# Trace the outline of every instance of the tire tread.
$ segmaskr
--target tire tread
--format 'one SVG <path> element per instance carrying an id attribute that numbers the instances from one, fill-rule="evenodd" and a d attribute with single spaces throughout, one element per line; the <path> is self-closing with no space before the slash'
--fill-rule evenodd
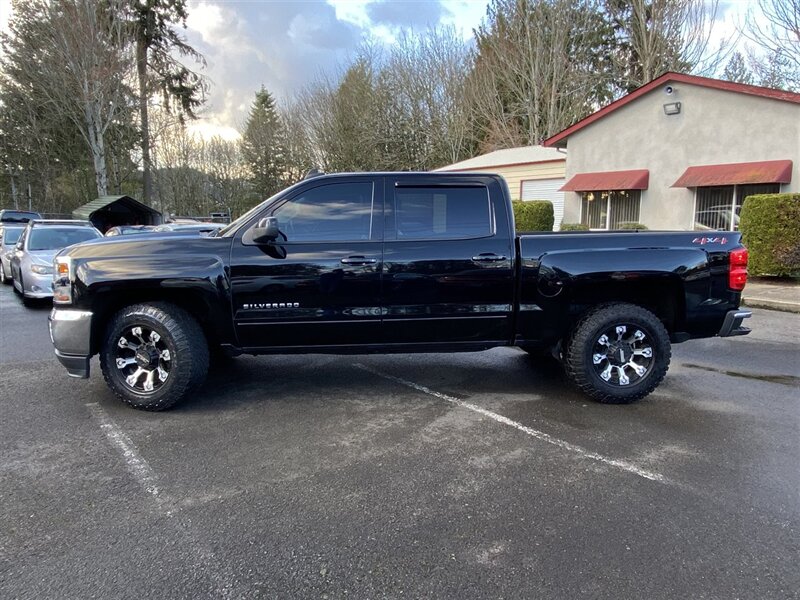
<path id="1" fill-rule="evenodd" d="M 165 302 L 129 305 L 116 313 L 107 328 L 100 359 L 101 368 L 105 382 L 118 398 L 133 408 L 149 411 L 162 411 L 170 408 L 203 383 L 209 367 L 209 356 L 207 340 L 199 324 L 188 312 L 176 305 Z M 113 357 L 109 351 L 109 344 L 113 344 L 112 335 L 133 315 L 143 315 L 160 323 L 170 334 L 176 347 L 182 349 L 178 357 L 188 362 L 188 371 L 178 371 L 168 392 L 149 402 L 138 402 L 121 388 L 111 373 Z"/>
<path id="2" fill-rule="evenodd" d="M 639 400 L 647 396 L 659 386 L 665 377 L 671 360 L 671 352 L 668 332 L 659 318 L 644 307 L 629 303 L 615 302 L 598 305 L 586 312 L 575 324 L 569 336 L 563 362 L 565 371 L 570 380 L 584 393 L 600 403 L 613 404 L 628 404 Z M 588 366 L 584 349 L 590 338 L 599 329 L 613 319 L 623 320 L 638 319 L 646 322 L 663 346 L 656 355 L 656 364 L 644 385 L 627 390 L 625 394 L 615 393 L 601 387 L 593 380 L 594 374 Z"/>

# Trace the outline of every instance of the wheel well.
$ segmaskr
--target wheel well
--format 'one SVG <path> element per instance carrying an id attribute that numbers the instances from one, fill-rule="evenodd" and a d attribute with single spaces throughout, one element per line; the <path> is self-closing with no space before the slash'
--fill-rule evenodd
<path id="1" fill-rule="evenodd" d="M 157 302 L 166 302 L 177 306 L 185 310 L 198 321 L 210 346 L 219 344 L 219 337 L 211 323 L 212 308 L 202 295 L 188 293 L 186 289 L 165 290 L 161 289 L 155 290 L 142 289 L 144 290 L 127 290 L 123 293 L 107 294 L 98 294 L 92 306 L 91 354 L 96 354 L 100 350 L 107 326 L 114 315 L 127 306 Z"/>
<path id="2" fill-rule="evenodd" d="M 616 302 L 623 302 L 638 305 L 654 313 L 662 322 L 669 333 L 682 330 L 685 322 L 685 301 L 680 282 L 671 280 L 650 280 L 641 282 L 618 282 L 611 284 L 596 284 L 585 288 L 574 294 L 569 313 L 569 330 L 589 310 L 598 305 Z"/>

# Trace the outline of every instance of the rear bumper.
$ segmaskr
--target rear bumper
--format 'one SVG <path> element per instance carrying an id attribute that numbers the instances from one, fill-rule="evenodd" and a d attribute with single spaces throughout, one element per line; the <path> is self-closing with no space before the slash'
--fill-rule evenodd
<path id="1" fill-rule="evenodd" d="M 76 310 L 54 308 L 51 312 L 49 318 L 49 327 L 51 340 L 54 346 L 56 357 L 67 370 L 70 377 L 89 378 L 89 362 L 91 355 L 91 328 L 92 312 Z"/>
<path id="2" fill-rule="evenodd" d="M 747 310 L 738 309 L 736 310 L 728 311 L 726 315 L 722 326 L 718 334 L 719 337 L 726 337 L 746 335 L 750 333 L 751 329 L 742 326 L 743 320 L 751 317 L 752 313 Z"/>

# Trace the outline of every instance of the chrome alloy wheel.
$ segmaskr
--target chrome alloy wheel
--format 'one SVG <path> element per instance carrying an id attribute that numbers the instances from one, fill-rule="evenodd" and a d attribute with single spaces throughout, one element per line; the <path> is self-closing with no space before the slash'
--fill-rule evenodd
<path id="1" fill-rule="evenodd" d="M 159 333 L 146 327 L 137 325 L 125 329 L 116 344 L 115 363 L 122 380 L 130 389 L 139 394 L 150 394 L 159 390 L 169 378 L 173 357 L 165 341 Z"/>
<path id="2" fill-rule="evenodd" d="M 596 373 L 601 379 L 610 384 L 620 386 L 626 386 L 637 383 L 647 375 L 653 362 L 654 356 L 654 351 L 643 328 L 627 324 L 619 324 L 608 329 L 601 334 L 596 341 L 593 348 L 592 360 Z"/>

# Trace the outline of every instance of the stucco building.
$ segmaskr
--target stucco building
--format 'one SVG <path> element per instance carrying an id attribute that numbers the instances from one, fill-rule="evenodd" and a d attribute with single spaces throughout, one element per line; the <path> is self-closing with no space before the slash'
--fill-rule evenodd
<path id="1" fill-rule="evenodd" d="M 512 199 L 517 200 L 550 200 L 554 207 L 554 229 L 558 230 L 564 211 L 564 192 L 559 189 L 565 184 L 566 157 L 565 153 L 554 148 L 546 148 L 542 146 L 526 146 L 495 151 L 436 169 L 438 171 L 475 172 L 488 172 L 500 174 L 508 184 Z"/>
<path id="2" fill-rule="evenodd" d="M 669 72 L 543 142 L 547 148 L 567 150 L 564 210 L 564 223 L 583 223 L 597 229 L 614 229 L 626 223 L 641 223 L 652 229 L 735 229 L 738 225 L 738 214 L 745 197 L 750 194 L 800 191 L 800 94 Z"/>

